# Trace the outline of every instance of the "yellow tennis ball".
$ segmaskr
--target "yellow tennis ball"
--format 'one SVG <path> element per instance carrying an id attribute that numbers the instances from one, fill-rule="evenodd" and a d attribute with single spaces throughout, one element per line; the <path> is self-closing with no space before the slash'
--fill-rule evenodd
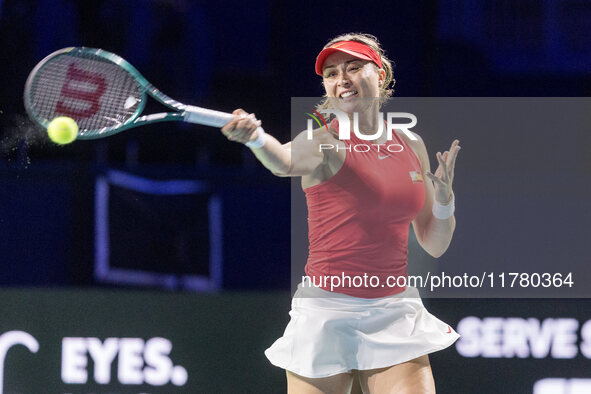
<path id="1" fill-rule="evenodd" d="M 77 137 L 79 128 L 77 124 L 73 118 L 63 116 L 54 118 L 49 124 L 47 128 L 47 132 L 49 137 L 54 143 L 62 145 L 72 143 Z"/>

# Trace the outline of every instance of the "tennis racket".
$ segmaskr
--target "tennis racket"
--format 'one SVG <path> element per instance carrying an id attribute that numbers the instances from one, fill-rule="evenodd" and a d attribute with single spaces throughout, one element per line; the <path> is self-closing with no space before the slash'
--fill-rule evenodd
<path id="1" fill-rule="evenodd" d="M 151 84 L 129 63 L 115 54 L 99 49 L 80 47 L 71 47 L 59 50 L 46 57 L 32 70 L 25 85 L 24 100 L 26 110 L 30 118 L 45 129 L 56 116 L 66 116 L 75 120 L 79 127 L 78 139 L 96 139 L 110 136 L 130 128 L 157 122 L 170 121 L 182 121 L 221 128 L 235 117 L 231 114 L 184 104 L 174 100 L 160 91 Z M 174 111 L 140 116 L 146 105 L 147 94 Z"/>

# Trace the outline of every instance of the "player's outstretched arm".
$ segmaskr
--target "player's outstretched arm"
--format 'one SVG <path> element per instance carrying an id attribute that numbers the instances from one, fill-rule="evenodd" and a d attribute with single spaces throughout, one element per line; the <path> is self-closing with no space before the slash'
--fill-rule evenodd
<path id="1" fill-rule="evenodd" d="M 256 119 L 255 114 L 250 114 L 241 109 L 237 109 L 232 113 L 237 117 L 222 128 L 222 132 L 229 140 L 245 144 L 250 148 L 260 162 L 276 176 L 300 176 L 312 173 L 323 161 L 324 157 L 318 146 L 318 139 L 308 140 L 305 132 L 300 133 L 294 140 L 282 145 L 278 140 L 269 134 L 265 133 L 261 126 L 261 121 Z"/>

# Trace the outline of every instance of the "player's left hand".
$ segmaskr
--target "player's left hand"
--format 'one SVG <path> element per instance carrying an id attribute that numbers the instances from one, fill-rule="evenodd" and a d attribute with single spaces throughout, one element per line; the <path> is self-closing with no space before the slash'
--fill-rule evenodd
<path id="1" fill-rule="evenodd" d="M 455 139 L 453 142 L 449 150 L 442 153 L 438 151 L 436 155 L 439 163 L 439 165 L 435 173 L 427 172 L 425 174 L 434 184 L 436 201 L 443 205 L 445 205 L 451 201 L 453 191 L 452 186 L 454 174 L 455 163 L 458 153 L 461 148 L 459 145 L 459 140 Z"/>

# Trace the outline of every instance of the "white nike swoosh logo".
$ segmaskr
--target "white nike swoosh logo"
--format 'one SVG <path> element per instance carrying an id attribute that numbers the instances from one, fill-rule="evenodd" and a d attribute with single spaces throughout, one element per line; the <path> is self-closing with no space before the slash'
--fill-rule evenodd
<path id="1" fill-rule="evenodd" d="M 392 156 L 390 155 L 382 156 L 378 155 L 378 159 L 382 160 L 386 158 Z"/>

